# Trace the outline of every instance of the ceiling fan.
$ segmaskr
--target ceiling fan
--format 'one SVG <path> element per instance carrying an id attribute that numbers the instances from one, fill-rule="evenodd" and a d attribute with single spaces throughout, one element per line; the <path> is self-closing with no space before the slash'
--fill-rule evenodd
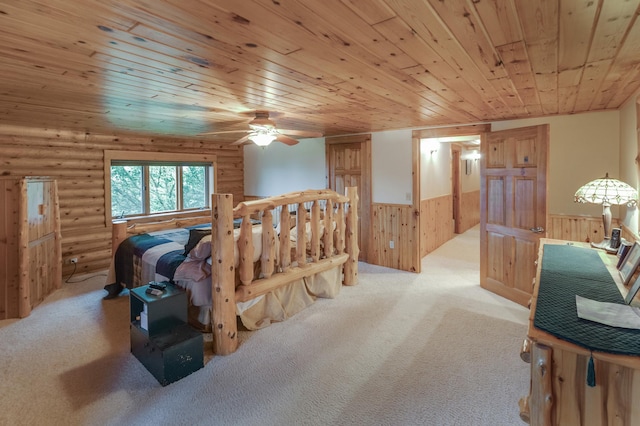
<path id="1" fill-rule="evenodd" d="M 259 146 L 267 146 L 275 140 L 290 146 L 297 144 L 300 141 L 287 135 L 290 135 L 311 138 L 324 136 L 320 132 L 306 131 L 287 129 L 278 129 L 274 121 L 270 120 L 268 111 L 255 111 L 255 117 L 248 123 L 249 129 L 245 130 L 234 130 L 205 133 L 201 135 L 211 135 L 233 133 L 248 133 L 231 144 L 236 145 L 252 142 Z"/>

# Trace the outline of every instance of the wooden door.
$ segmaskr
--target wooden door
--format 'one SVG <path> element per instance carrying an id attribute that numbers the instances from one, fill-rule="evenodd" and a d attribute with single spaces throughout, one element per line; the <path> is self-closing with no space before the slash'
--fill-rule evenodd
<path id="1" fill-rule="evenodd" d="M 524 306 L 528 306 L 533 288 L 532 284 L 536 273 L 535 263 L 538 251 L 539 239 L 546 236 L 547 208 L 546 199 L 549 125 L 542 125 L 523 128 L 486 133 L 483 139 L 481 149 L 481 263 L 480 267 L 482 287 Z"/>
<path id="2" fill-rule="evenodd" d="M 368 258 L 370 235 L 369 229 L 371 204 L 370 145 L 370 135 L 359 135 L 358 136 L 329 138 L 326 139 L 327 172 L 328 182 L 328 187 L 341 194 L 345 194 L 345 187 L 357 186 L 359 199 L 358 208 L 359 215 L 358 232 L 358 242 L 360 250 L 359 260 L 366 262 Z"/>

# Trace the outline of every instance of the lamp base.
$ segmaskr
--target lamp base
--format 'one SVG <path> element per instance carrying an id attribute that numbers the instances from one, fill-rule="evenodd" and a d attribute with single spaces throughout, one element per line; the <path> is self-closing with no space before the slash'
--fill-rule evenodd
<path id="1" fill-rule="evenodd" d="M 591 247 L 605 250 L 609 253 L 616 254 L 618 250 L 618 248 L 612 248 L 610 245 L 611 241 L 609 238 L 605 238 L 602 242 L 598 243 L 591 242 Z"/>

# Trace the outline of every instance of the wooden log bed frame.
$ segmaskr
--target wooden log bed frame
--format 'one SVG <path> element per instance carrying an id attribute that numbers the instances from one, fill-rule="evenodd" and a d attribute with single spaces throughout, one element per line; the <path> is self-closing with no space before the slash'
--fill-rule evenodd
<path id="1" fill-rule="evenodd" d="M 211 321 L 213 336 L 213 349 L 215 354 L 226 355 L 235 352 L 238 346 L 236 311 L 236 303 L 251 300 L 295 281 L 339 266 L 343 266 L 343 285 L 357 285 L 359 247 L 358 242 L 358 196 L 356 187 L 347 187 L 344 196 L 332 190 L 309 190 L 249 201 L 241 202 L 234 208 L 232 194 L 212 194 L 211 215 L 149 223 L 138 223 L 130 224 L 124 220 L 114 220 L 112 224 L 112 249 L 114 256 L 120 243 L 130 236 L 167 229 L 184 227 L 211 222 L 211 295 Z M 262 250 L 260 260 L 260 277 L 254 277 L 254 246 L 252 236 L 252 218 L 260 218 L 262 230 Z M 239 253 L 238 272 L 240 283 L 236 284 L 234 258 L 234 218 L 241 221 L 237 245 Z M 273 211 L 280 207 L 279 236 L 273 225 Z M 291 224 L 295 225 L 295 243 L 291 243 Z M 309 226 L 311 231 L 309 239 L 307 235 Z M 333 233 L 329 232 L 336 222 Z M 306 212 L 309 205 L 310 215 Z M 295 256 L 292 260 L 292 248 Z"/>

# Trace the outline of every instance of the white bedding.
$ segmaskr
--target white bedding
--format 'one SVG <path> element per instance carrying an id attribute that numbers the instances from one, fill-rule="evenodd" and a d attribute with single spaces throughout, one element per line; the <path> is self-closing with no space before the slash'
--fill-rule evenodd
<path id="1" fill-rule="evenodd" d="M 246 302 L 240 302 L 236 304 L 236 310 L 246 328 L 252 330 L 263 328 L 273 322 L 283 321 L 313 303 L 317 297 L 332 298 L 338 294 L 342 285 L 341 266 L 314 276 L 298 280 L 272 292 Z M 204 237 L 191 251 L 184 262 L 176 270 L 173 282 L 189 291 L 191 304 L 201 308 L 199 315 L 199 321 L 204 324 L 210 322 L 211 292 L 211 235 Z M 253 229 L 254 263 L 259 261 L 262 253 L 262 225 L 254 225 Z M 234 264 L 237 268 L 239 262 L 239 252 L 237 246 L 240 230 L 234 229 Z M 294 228 L 291 233 L 291 243 L 295 244 L 297 235 Z M 310 228 L 307 226 L 307 238 L 310 239 Z M 276 247 L 276 256 L 278 251 Z"/>
<path id="2" fill-rule="evenodd" d="M 211 234 L 202 238 L 198 244 L 192 249 L 183 263 L 175 270 L 174 281 L 178 285 L 189 290 L 191 298 L 191 303 L 195 306 L 209 306 L 211 302 Z M 254 225 L 252 228 L 252 237 L 254 249 L 253 263 L 257 262 L 260 258 L 262 253 L 262 225 Z M 239 251 L 237 245 L 240 233 L 240 229 L 234 229 L 234 265 L 237 269 L 239 262 Z"/>
<path id="3" fill-rule="evenodd" d="M 131 259 L 128 265 L 123 262 L 118 266 L 121 282 L 132 288 L 153 281 L 167 281 L 171 280 L 188 291 L 190 300 L 189 309 L 189 318 L 195 320 L 193 325 L 201 329 L 206 329 L 211 322 L 211 235 L 201 236 L 202 230 L 180 228 L 171 230 L 154 232 L 147 235 L 164 241 L 154 241 L 143 234 L 126 247 L 126 259 Z M 249 301 L 236 304 L 237 314 L 247 329 L 256 329 L 265 327 L 273 322 L 282 321 L 313 303 L 317 297 L 335 297 L 341 288 L 342 280 L 340 272 L 343 269 L 339 266 L 332 270 L 288 284 L 269 293 Z M 258 264 L 262 254 L 262 225 L 255 225 L 251 228 L 254 250 L 253 263 Z M 239 252 L 237 244 L 240 234 L 240 229 L 234 229 L 234 263 L 237 269 L 239 262 Z M 294 250 L 297 234 L 295 228 L 291 231 L 291 243 Z M 109 272 L 116 282 L 116 265 L 113 261 Z M 186 246 L 193 247 L 186 257 L 182 257 Z M 310 239 L 310 227 L 307 226 L 307 238 Z M 274 255 L 278 255 L 277 245 Z M 280 242 L 276 236 L 275 243 Z M 136 256 L 136 251 L 142 254 Z"/>

